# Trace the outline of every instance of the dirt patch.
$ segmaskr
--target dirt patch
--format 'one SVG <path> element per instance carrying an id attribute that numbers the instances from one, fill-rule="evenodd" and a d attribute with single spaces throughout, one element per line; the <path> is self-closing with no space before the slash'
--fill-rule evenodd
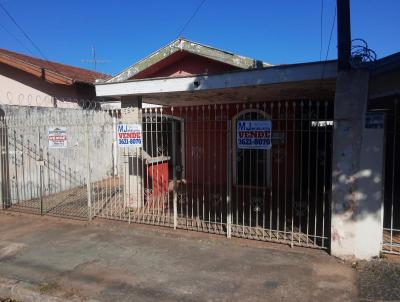
<path id="1" fill-rule="evenodd" d="M 377 260 L 357 262 L 358 279 L 360 294 L 361 301 L 400 301 L 400 263 L 391 261 L 387 259 L 377 259 Z"/>

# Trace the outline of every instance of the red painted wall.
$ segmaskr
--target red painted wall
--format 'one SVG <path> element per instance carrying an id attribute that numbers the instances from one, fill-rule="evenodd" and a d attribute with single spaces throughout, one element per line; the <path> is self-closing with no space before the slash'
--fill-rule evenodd
<path id="1" fill-rule="evenodd" d="M 137 74 L 131 79 L 139 79 L 161 77 L 176 77 L 200 74 L 210 74 L 221 73 L 234 70 L 238 70 L 238 68 L 233 66 L 216 61 L 186 52 L 177 52 L 147 69 Z"/>
<path id="2" fill-rule="evenodd" d="M 231 104 L 227 110 L 225 104 L 222 110 L 220 105 L 216 106 L 201 106 L 187 109 L 185 108 L 174 108 L 174 116 L 183 117 L 185 124 L 185 164 L 186 173 L 185 178 L 189 186 L 193 186 L 194 190 L 203 183 L 210 187 L 219 186 L 226 187 L 227 171 L 227 119 L 232 120 L 237 113 L 242 111 Z M 294 135 L 293 127 L 295 123 L 288 121 L 286 124 L 285 120 L 274 120 L 279 115 L 276 109 L 272 112 L 273 117 L 272 132 L 284 132 L 286 137 L 286 142 L 279 144 L 275 142 L 272 147 L 272 184 L 275 189 L 283 192 L 286 188 L 291 189 L 293 185 L 297 186 L 299 171 L 299 152 L 298 135 Z M 236 148 L 236 142 L 232 140 L 232 148 Z M 232 133 L 236 130 L 232 123 Z M 280 158 L 278 158 L 278 148 Z"/>

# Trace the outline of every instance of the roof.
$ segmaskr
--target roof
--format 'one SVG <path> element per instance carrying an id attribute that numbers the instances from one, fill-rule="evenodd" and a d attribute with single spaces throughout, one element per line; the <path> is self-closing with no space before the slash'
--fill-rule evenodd
<path id="1" fill-rule="evenodd" d="M 103 97 L 140 96 L 143 103 L 174 106 L 179 106 L 191 104 L 218 104 L 253 101 L 261 101 L 283 99 L 334 99 L 337 70 L 337 60 L 274 66 L 244 70 L 237 70 L 219 74 L 207 74 L 178 77 L 166 77 L 128 80 L 123 82 L 107 83 L 96 83 L 96 96 Z"/>
<path id="2" fill-rule="evenodd" d="M 197 55 L 243 69 L 249 69 L 273 66 L 271 64 L 239 55 L 212 47 L 191 41 L 184 38 L 178 38 L 167 45 L 127 68 L 105 82 L 112 83 L 122 82 L 128 80 L 134 76 L 175 53 L 183 51 Z"/>
<path id="3" fill-rule="evenodd" d="M 60 84 L 71 85 L 77 82 L 83 83 L 94 84 L 97 79 L 105 80 L 111 77 L 109 75 L 77 67 L 40 59 L 4 49 L 0 49 L 0 62 L 11 66 L 45 79 L 50 82 Z"/>
<path id="4" fill-rule="evenodd" d="M 373 63 L 372 68 L 373 74 L 379 74 L 392 71 L 395 70 L 399 70 L 400 68 L 400 52 L 397 52 L 382 58 Z"/>

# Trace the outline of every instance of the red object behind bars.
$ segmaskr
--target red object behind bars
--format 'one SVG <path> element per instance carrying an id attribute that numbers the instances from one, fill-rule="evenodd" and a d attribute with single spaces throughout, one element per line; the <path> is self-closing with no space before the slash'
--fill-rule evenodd
<path id="1" fill-rule="evenodd" d="M 152 189 L 152 193 L 149 196 L 149 201 L 157 200 L 165 194 L 165 201 L 167 200 L 168 188 L 168 161 L 162 161 L 160 162 L 149 163 L 147 166 L 147 174 L 144 178 L 149 182 L 146 187 Z"/>

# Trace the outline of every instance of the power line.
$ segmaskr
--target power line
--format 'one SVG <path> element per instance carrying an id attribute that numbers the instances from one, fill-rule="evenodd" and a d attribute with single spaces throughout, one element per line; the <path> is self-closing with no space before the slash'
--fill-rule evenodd
<path id="1" fill-rule="evenodd" d="M 33 46 L 37 51 L 43 59 L 43 60 L 48 62 L 53 68 L 53 71 L 60 73 L 56 65 L 48 59 L 36 44 L 30 37 L 22 28 L 15 19 L 3 5 L 0 1 L 0 7 L 11 20 L 17 27 L 19 30 L 24 36 Z"/>
<path id="2" fill-rule="evenodd" d="M 327 60 L 327 58 L 329 54 L 330 46 L 333 32 L 336 21 L 337 7 L 335 4 L 334 15 L 332 25 L 330 33 L 328 45 L 326 54 L 325 59 L 326 62 Z"/>
<path id="3" fill-rule="evenodd" d="M 28 53 L 32 54 L 32 52 L 28 47 L 23 44 L 21 40 L 10 31 L 2 24 L 0 22 L 0 27 L 13 38 L 17 41 L 17 43 L 25 49 Z"/>
<path id="4" fill-rule="evenodd" d="M 40 49 L 29 36 L 22 28 L 15 19 L 8 11 L 3 5 L 0 1 L 0 7 L 11 20 L 17 27 L 24 36 L 33 46 L 38 52 L 42 57 L 44 59 L 47 61 L 49 61 Z"/>
<path id="5" fill-rule="evenodd" d="M 319 59 L 321 62 L 322 56 L 323 40 L 323 14 L 324 4 L 324 0 L 321 0 L 321 4 L 320 19 L 320 50 Z"/>
<path id="6" fill-rule="evenodd" d="M 327 49 L 324 62 L 322 69 L 321 76 L 321 83 L 322 85 L 322 80 L 325 72 L 325 68 L 329 53 L 332 37 L 334 28 L 336 21 L 337 7 L 335 3 L 334 15 L 329 37 Z"/>
<path id="7" fill-rule="evenodd" d="M 191 16 L 185 24 L 177 36 L 179 38 L 183 33 L 187 27 L 191 22 L 198 12 L 205 2 L 207 0 L 202 0 L 195 10 Z"/>

